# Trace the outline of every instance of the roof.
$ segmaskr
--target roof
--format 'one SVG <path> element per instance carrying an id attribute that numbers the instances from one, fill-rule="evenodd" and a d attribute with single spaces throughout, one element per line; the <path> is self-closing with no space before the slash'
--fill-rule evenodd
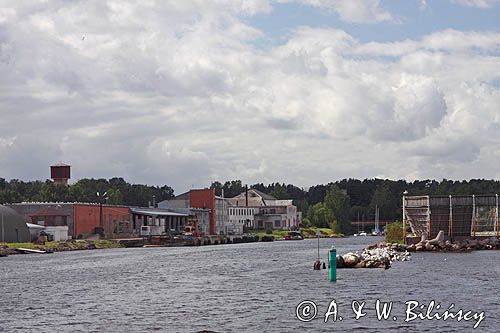
<path id="1" fill-rule="evenodd" d="M 62 163 L 63 162 L 58 162 L 60 163 L 57 163 L 53 165 L 50 166 L 52 167 L 70 167 L 70 165 Z"/>
<path id="2" fill-rule="evenodd" d="M 152 216 L 181 216 L 186 217 L 189 215 L 187 214 L 174 212 L 167 210 L 151 208 L 131 208 L 132 213 L 136 214 Z"/>
<path id="3" fill-rule="evenodd" d="M 26 223 L 27 227 L 30 229 L 45 229 L 45 227 L 41 225 L 29 223 Z"/>
<path id="4" fill-rule="evenodd" d="M 7 242 L 29 242 L 31 238 L 29 230 L 22 216 L 18 214 L 15 210 L 6 206 L 0 205 L 0 220 L 2 223 L 2 228 L 0 228 L 0 240 Z"/>
<path id="5" fill-rule="evenodd" d="M 276 200 L 276 198 L 270 195 L 256 189 L 252 188 L 249 191 L 251 190 L 255 192 L 265 200 Z"/>

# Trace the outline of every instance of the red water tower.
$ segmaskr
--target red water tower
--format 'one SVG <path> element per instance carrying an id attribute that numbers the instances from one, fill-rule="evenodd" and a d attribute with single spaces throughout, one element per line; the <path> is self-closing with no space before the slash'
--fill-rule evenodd
<path id="1" fill-rule="evenodd" d="M 51 166 L 51 179 L 57 184 L 62 184 L 67 185 L 70 178 L 70 170 L 71 166 L 63 163 L 58 163 L 56 164 Z"/>

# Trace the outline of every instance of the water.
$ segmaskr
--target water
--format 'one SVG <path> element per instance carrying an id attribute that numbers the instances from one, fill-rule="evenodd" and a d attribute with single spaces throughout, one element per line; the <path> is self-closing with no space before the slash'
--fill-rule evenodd
<path id="1" fill-rule="evenodd" d="M 335 284 L 328 281 L 327 270 L 313 271 L 312 267 L 316 254 L 317 240 L 196 247 L 117 249 L 55 253 L 50 255 L 18 255 L 0 258 L 0 331 L 12 332 L 86 332 L 90 331 L 133 332 L 156 330 L 166 332 L 194 332 L 205 330 L 220 332 L 338 332 L 347 331 L 384 332 L 435 331 L 446 332 L 471 331 L 475 321 L 456 321 L 418 320 L 404 323 L 405 301 L 415 300 L 427 305 L 432 299 L 440 302 L 445 309 L 453 302 L 457 308 L 476 311 L 485 311 L 485 318 L 476 331 L 480 332 L 497 331 L 500 326 L 500 298 L 498 294 L 500 251 L 484 251 L 465 254 L 420 253 L 413 255 L 412 261 L 395 263 L 391 269 L 355 269 L 338 271 L 338 280 Z M 334 241 L 339 254 L 358 249 L 381 239 L 376 237 L 357 237 L 341 239 L 322 239 L 320 243 L 322 259 L 327 259 L 327 250 Z M 317 304 L 318 318 L 308 322 L 300 322 L 295 315 L 297 305 L 304 300 L 311 300 Z M 390 320 L 377 321 L 373 305 L 377 299 L 394 302 Z M 323 323 L 323 317 L 331 300 L 337 302 L 342 321 Z M 352 300 L 366 301 L 367 315 L 356 321 L 351 310 Z"/>

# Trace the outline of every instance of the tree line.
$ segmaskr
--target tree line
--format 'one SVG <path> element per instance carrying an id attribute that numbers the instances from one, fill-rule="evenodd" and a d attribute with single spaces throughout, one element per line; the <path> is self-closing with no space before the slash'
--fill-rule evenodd
<path id="1" fill-rule="evenodd" d="M 420 180 L 409 182 L 403 180 L 373 179 L 358 180 L 354 179 L 344 179 L 339 181 L 312 186 L 306 189 L 291 184 L 277 183 L 266 184 L 260 183 L 248 184 L 248 188 L 253 188 L 279 199 L 292 199 L 298 210 L 302 212 L 304 226 L 323 227 L 332 227 L 336 232 L 348 233 L 352 231 L 350 222 L 354 220 L 373 221 L 375 217 L 375 207 L 379 208 L 380 221 L 393 221 L 401 219 L 402 193 L 407 190 L 409 195 L 452 195 L 491 194 L 500 193 L 500 181 L 477 179 L 467 181 L 437 180 Z M 21 181 L 15 179 L 8 181 L 0 177 L 0 203 L 31 202 L 99 202 L 104 198 L 97 196 L 97 192 L 102 193 L 107 192 L 106 202 L 110 204 L 136 206 L 147 206 L 152 202 L 154 197 L 157 202 L 175 197 L 174 191 L 169 185 L 155 186 L 128 183 L 122 178 L 114 178 L 108 179 L 82 179 L 69 186 L 55 184 L 51 181 Z M 240 179 L 223 182 L 215 181 L 210 186 L 219 197 L 223 191 L 226 198 L 233 197 L 245 191 L 247 186 Z"/>
<path id="2" fill-rule="evenodd" d="M 330 227 L 338 232 L 345 233 L 353 232 L 350 222 L 355 220 L 366 221 L 375 221 L 375 207 L 379 207 L 379 217 L 381 221 L 394 221 L 402 219 L 402 198 L 403 192 L 407 191 L 409 195 L 454 195 L 491 194 L 500 193 L 500 181 L 493 180 L 475 179 L 467 181 L 456 181 L 444 179 L 440 181 L 432 180 L 418 180 L 411 182 L 400 180 L 379 179 L 375 178 L 362 180 L 354 179 L 345 179 L 331 183 L 312 186 L 307 189 L 301 188 L 291 184 L 273 183 L 266 185 L 259 183 L 248 186 L 281 199 L 293 199 L 294 203 L 303 214 L 303 226 Z M 223 184 L 219 182 L 212 183 L 212 188 L 216 189 L 216 194 L 221 195 L 223 188 L 225 197 L 232 197 L 244 191 L 246 186 L 239 180 L 228 181 Z"/>
<path id="3" fill-rule="evenodd" d="M 117 205 L 140 206 L 147 206 L 152 202 L 154 197 L 157 202 L 175 197 L 174 196 L 174 190 L 169 186 L 151 186 L 139 184 L 131 184 L 127 182 L 122 178 L 114 178 L 108 179 L 82 179 L 75 183 L 69 186 L 56 184 L 50 180 L 42 181 L 30 181 L 26 182 L 15 179 L 8 181 L 0 177 L 0 203 L 33 202 L 99 202 Z"/>

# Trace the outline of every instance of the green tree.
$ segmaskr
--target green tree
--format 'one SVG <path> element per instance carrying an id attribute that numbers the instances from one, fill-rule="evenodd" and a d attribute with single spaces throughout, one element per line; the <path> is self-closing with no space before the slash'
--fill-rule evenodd
<path id="1" fill-rule="evenodd" d="M 324 204 L 325 207 L 330 210 L 334 218 L 332 220 L 331 227 L 335 232 L 346 233 L 350 232 L 351 229 L 349 216 L 350 214 L 349 198 L 347 196 L 337 185 L 330 185 L 327 190 L 325 197 Z"/>

